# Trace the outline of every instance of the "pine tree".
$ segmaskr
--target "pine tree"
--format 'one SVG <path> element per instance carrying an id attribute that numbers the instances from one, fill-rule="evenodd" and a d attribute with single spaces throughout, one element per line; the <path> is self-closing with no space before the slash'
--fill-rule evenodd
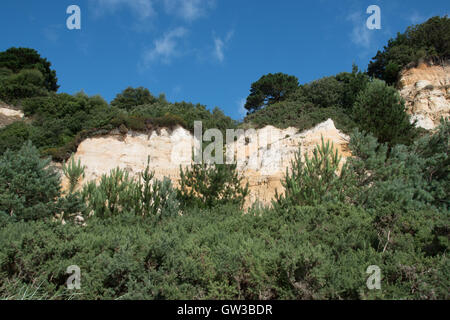
<path id="1" fill-rule="evenodd" d="M 242 207 L 246 197 L 249 193 L 248 188 L 248 182 L 244 187 L 242 182 L 243 178 L 238 173 L 236 169 L 236 164 L 211 164 L 204 163 L 200 164 L 195 164 L 185 170 L 180 167 L 180 180 L 179 199 L 185 207 L 193 206 L 203 208 L 210 208 L 227 203 L 231 203 Z"/>
<path id="2" fill-rule="evenodd" d="M 334 145 L 328 141 L 325 143 L 322 136 L 321 145 L 316 146 L 311 157 L 305 155 L 303 162 L 300 147 L 293 161 L 291 161 L 291 170 L 287 169 L 282 184 L 285 190 L 284 196 L 276 193 L 274 206 L 280 206 L 317 205 L 325 201 L 344 201 L 349 193 L 352 185 L 351 181 L 352 176 L 348 169 L 346 164 L 340 165 L 342 159 Z"/>
<path id="3" fill-rule="evenodd" d="M 7 150 L 0 158 L 0 211 L 18 220 L 34 220 L 49 217 L 56 213 L 56 202 L 60 195 L 60 175 L 50 166 L 50 159 L 41 159 L 38 151 L 30 142 L 26 142 L 19 151 L 13 151 Z"/>

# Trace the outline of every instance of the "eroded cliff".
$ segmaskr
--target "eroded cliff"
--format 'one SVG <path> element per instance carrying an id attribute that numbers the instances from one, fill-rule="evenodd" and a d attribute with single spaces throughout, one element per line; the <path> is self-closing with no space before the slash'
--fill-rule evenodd
<path id="1" fill-rule="evenodd" d="M 449 62 L 438 65 L 424 63 L 420 63 L 417 67 L 404 70 L 401 74 L 400 84 L 402 88 L 399 92 L 406 102 L 407 112 L 411 114 L 413 120 L 417 120 L 417 126 L 430 130 L 434 129 L 439 124 L 441 116 L 445 118 L 450 116 L 450 67 Z"/>
<path id="2" fill-rule="evenodd" d="M 249 182 L 250 190 L 250 195 L 247 200 L 246 207 L 256 202 L 267 204 L 272 200 L 276 189 L 282 193 L 281 180 L 300 145 L 303 154 L 312 152 L 315 146 L 321 142 L 321 136 L 326 141 L 332 141 L 344 158 L 350 155 L 348 148 L 349 137 L 335 128 L 333 121 L 329 119 L 313 128 L 300 133 L 294 128 L 280 129 L 270 126 L 260 129 L 247 131 L 234 142 L 230 144 L 230 149 L 236 155 L 239 173 L 243 175 L 245 182 Z M 138 173 L 144 170 L 149 159 L 150 169 L 155 172 L 155 178 L 169 177 L 177 187 L 180 166 L 186 167 L 192 164 L 192 151 L 196 140 L 190 132 L 180 127 L 170 132 L 162 129 L 160 133 L 154 132 L 150 135 L 130 132 L 125 135 L 117 134 L 87 139 L 80 144 L 74 158 L 80 160 L 85 167 L 85 179 L 80 184 L 93 180 L 98 181 L 102 175 L 117 167 L 127 170 L 131 175 L 136 177 Z M 67 180 L 63 178 L 63 186 L 67 189 Z"/>

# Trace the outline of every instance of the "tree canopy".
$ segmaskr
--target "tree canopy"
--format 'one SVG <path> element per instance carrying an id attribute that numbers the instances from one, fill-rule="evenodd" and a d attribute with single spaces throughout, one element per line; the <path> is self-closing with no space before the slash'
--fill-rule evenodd
<path id="1" fill-rule="evenodd" d="M 383 51 L 378 51 L 376 55 L 369 64 L 368 69 L 368 75 L 384 80 L 389 84 L 395 84 L 398 80 L 399 72 L 411 62 L 415 62 L 422 58 L 441 58 L 446 59 L 450 58 L 450 20 L 447 16 L 441 17 L 437 16 L 431 18 L 423 24 L 408 27 L 405 33 L 398 33 L 396 38 L 389 40 L 388 44 L 384 47 Z"/>
<path id="2" fill-rule="evenodd" d="M 282 73 L 270 74 L 262 76 L 258 81 L 254 82 L 251 86 L 250 94 L 247 98 L 246 103 L 244 107 L 251 113 L 267 105 L 270 105 L 285 100 L 290 95 L 295 92 L 299 85 L 297 77 Z"/>
<path id="3" fill-rule="evenodd" d="M 16 74 L 25 69 L 35 69 L 41 72 L 44 79 L 43 85 L 47 90 L 56 92 L 59 87 L 57 83 L 56 71 L 51 69 L 51 63 L 46 58 L 42 58 L 36 50 L 28 48 L 17 48 L 13 47 L 3 52 L 0 52 L 0 69 L 7 69 Z"/>
<path id="4" fill-rule="evenodd" d="M 111 103 L 111 105 L 123 109 L 130 111 L 135 107 L 146 104 L 151 104 L 156 102 L 158 100 L 150 92 L 149 90 L 143 87 L 133 88 L 129 87 L 120 93 L 119 93 Z"/>

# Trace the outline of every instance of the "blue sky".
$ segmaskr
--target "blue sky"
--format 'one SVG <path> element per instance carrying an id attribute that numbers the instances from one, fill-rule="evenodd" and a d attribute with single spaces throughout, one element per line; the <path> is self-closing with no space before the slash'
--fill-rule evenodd
<path id="1" fill-rule="evenodd" d="M 423 22 L 431 16 L 449 14 L 449 1 L 431 0 L 427 1 L 403 0 L 376 1 L 326 0 L 307 1 L 293 0 L 72 0 L 2 0 L 0 12 L 0 51 L 15 46 L 34 48 L 51 61 L 57 72 L 61 92 L 75 93 L 83 89 L 88 95 L 100 94 L 108 101 L 128 86 L 145 86 L 155 95 L 164 92 L 169 101 L 186 101 L 205 104 L 209 109 L 218 106 L 234 119 L 242 118 L 242 105 L 249 92 L 250 84 L 269 72 L 283 72 L 297 76 L 301 84 L 343 71 L 350 71 L 353 62 L 365 70 L 370 59 L 390 38 L 410 25 Z M 365 27 L 367 6 L 377 4 L 381 9 L 381 30 L 370 30 Z M 81 30 L 67 30 L 67 7 L 74 4 L 81 8 Z"/>

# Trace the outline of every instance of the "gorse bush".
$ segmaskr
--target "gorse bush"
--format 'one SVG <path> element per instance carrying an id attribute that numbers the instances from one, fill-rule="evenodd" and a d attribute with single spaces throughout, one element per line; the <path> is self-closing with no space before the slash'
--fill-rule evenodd
<path id="1" fill-rule="evenodd" d="M 14 296 L 18 288 L 33 282 L 42 284 L 40 294 L 59 297 L 66 292 L 67 266 L 75 264 L 82 269 L 82 286 L 73 299 L 323 299 L 448 299 L 448 258 L 442 250 L 429 254 L 428 249 L 434 242 L 435 221 L 431 218 L 437 213 L 432 210 L 409 210 L 402 213 L 389 237 L 379 233 L 379 222 L 372 212 L 349 205 L 329 203 L 313 207 L 306 206 L 275 210 L 264 210 L 258 215 L 244 215 L 234 206 L 222 206 L 212 210 L 190 209 L 187 214 L 167 219 L 161 224 L 146 223 L 134 215 L 124 214 L 106 220 L 93 217 L 85 227 L 38 222 L 10 224 L 0 229 L 0 297 Z M 378 265 L 382 271 L 382 290 L 369 290 L 366 286 L 366 270 L 369 265 Z"/>

